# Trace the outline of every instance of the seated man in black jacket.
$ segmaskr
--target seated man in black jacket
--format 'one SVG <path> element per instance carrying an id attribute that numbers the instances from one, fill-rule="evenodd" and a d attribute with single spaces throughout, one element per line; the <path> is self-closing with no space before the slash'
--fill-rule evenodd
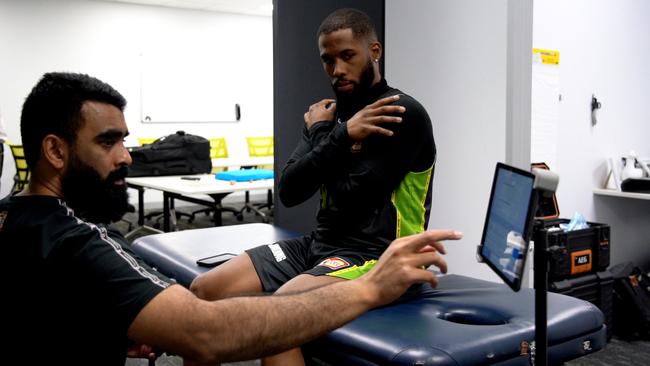
<path id="1" fill-rule="evenodd" d="M 332 83 L 337 100 L 326 99 L 312 105 L 304 115 L 302 139 L 285 165 L 279 184 L 279 197 L 287 207 L 304 202 L 320 189 L 321 203 L 317 218 L 318 225 L 311 235 L 255 248 L 196 279 L 191 288 L 199 297 L 217 299 L 235 294 L 259 291 L 285 293 L 319 287 L 346 279 L 354 279 L 368 271 L 392 241 L 398 238 L 424 231 L 428 223 L 436 152 L 431 122 L 425 110 L 415 99 L 389 86 L 381 76 L 378 63 L 383 51 L 368 15 L 353 9 L 340 9 L 329 15 L 319 27 L 318 42 L 322 64 Z M 265 364 L 290 365 L 304 362 L 298 349 L 266 360 Z M 347 293 L 339 292 L 338 298 L 348 297 Z"/>

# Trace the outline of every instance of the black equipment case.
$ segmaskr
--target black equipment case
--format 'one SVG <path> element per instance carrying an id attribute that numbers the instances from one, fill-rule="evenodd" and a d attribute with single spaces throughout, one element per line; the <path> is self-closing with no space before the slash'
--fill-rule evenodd
<path id="1" fill-rule="evenodd" d="M 183 131 L 179 131 L 174 134 L 162 137 L 150 144 L 129 149 L 133 162 L 129 169 L 129 177 L 195 174 L 210 173 L 212 169 L 212 164 L 210 156 L 210 141 L 203 137 L 186 133 Z"/>
<path id="2" fill-rule="evenodd" d="M 535 235 L 534 239 L 536 243 L 540 243 L 547 248 L 549 259 L 549 281 L 555 281 L 604 270 L 610 265 L 610 225 L 588 222 L 589 228 L 570 231 L 556 230 L 560 223 L 569 223 L 569 219 L 551 219 L 549 220 L 536 220 L 534 229 Z"/>
<path id="3" fill-rule="evenodd" d="M 607 327 L 607 339 L 611 339 L 613 328 L 613 275 L 607 270 L 602 271 L 562 280 L 549 282 L 549 291 L 567 295 L 588 301 L 598 307 L 603 313 L 605 317 L 605 323 Z"/>

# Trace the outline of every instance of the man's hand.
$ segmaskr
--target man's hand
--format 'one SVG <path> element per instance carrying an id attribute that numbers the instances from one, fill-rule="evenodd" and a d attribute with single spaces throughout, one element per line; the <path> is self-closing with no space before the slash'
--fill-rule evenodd
<path id="1" fill-rule="evenodd" d="M 331 99 L 324 99 L 310 106 L 308 111 L 304 115 L 304 119 L 307 129 L 310 129 L 314 123 L 322 121 L 333 121 L 335 116 L 336 106 L 335 100 Z"/>
<path id="2" fill-rule="evenodd" d="M 399 94 L 381 99 L 367 106 L 355 114 L 351 119 L 347 121 L 347 127 L 348 135 L 355 141 L 359 142 L 369 135 L 376 133 L 392 137 L 393 131 L 377 126 L 382 123 L 398 123 L 402 121 L 402 117 L 389 116 L 389 114 L 402 113 L 406 111 L 405 107 L 396 105 L 387 105 L 399 100 Z"/>
<path id="3" fill-rule="evenodd" d="M 428 282 L 433 286 L 437 286 L 437 279 L 434 273 L 425 269 L 430 265 L 435 265 L 445 274 L 448 266 L 440 254 L 447 254 L 441 240 L 457 240 L 462 238 L 462 233 L 451 230 L 432 230 L 418 234 L 400 238 L 393 241 L 380 258 L 373 269 L 359 279 L 359 281 L 364 281 L 364 287 L 370 291 L 371 301 L 374 306 L 384 305 L 393 301 L 403 294 L 411 284 Z"/>

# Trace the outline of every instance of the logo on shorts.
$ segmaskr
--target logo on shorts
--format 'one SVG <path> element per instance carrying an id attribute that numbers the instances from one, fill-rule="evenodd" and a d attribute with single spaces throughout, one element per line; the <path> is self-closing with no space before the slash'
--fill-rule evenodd
<path id="1" fill-rule="evenodd" d="M 275 243 L 276 244 L 272 244 L 268 245 L 276 261 L 276 262 L 280 262 L 286 259 L 286 256 L 279 244 Z"/>
<path id="2" fill-rule="evenodd" d="M 324 260 L 320 263 L 319 262 L 318 266 L 324 266 L 333 270 L 334 270 L 350 266 L 350 263 L 338 257 L 331 257 Z"/>

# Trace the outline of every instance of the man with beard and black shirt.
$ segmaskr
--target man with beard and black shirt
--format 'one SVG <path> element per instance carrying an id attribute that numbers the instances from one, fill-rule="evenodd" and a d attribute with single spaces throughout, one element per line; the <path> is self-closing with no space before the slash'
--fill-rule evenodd
<path id="1" fill-rule="evenodd" d="M 8 341 L 3 359 L 4 363 L 124 365 L 126 355 L 156 357 L 152 350 L 166 350 L 192 361 L 211 363 L 255 358 L 289 349 L 342 325 L 371 308 L 391 302 L 415 282 L 435 282 L 435 276 L 421 267 L 434 264 L 445 270 L 445 262 L 437 252 L 445 252 L 440 240 L 460 238 L 460 234 L 452 231 L 433 231 L 396 240 L 384 253 L 373 270 L 361 278 L 289 296 L 243 297 L 211 302 L 199 299 L 181 285 L 175 285 L 137 258 L 122 235 L 107 224 L 122 217 L 127 205 L 125 178 L 131 159 L 123 141 L 128 132 L 123 113 L 126 101 L 115 89 L 99 80 L 82 74 L 48 73 L 35 86 L 24 103 L 21 119 L 21 133 L 26 159 L 32 173 L 28 189 L 0 200 L 0 241 L 3 251 L 2 277 L 9 286 L 5 291 L 5 314 L 16 319 L 4 326 Z M 352 294 L 346 299 L 336 299 L 336 293 Z"/>
<path id="2" fill-rule="evenodd" d="M 320 189 L 321 202 L 317 218 L 317 228 L 310 235 L 255 248 L 196 279 L 190 288 L 201 298 L 216 299 L 238 294 L 258 291 L 284 293 L 319 287 L 344 280 L 357 278 L 369 270 L 391 242 L 397 238 L 424 231 L 428 225 L 436 151 L 431 122 L 425 110 L 415 99 L 389 86 L 380 74 L 378 62 L 383 52 L 370 19 L 366 14 L 354 9 L 340 9 L 329 15 L 322 23 L 318 31 L 318 44 L 323 67 L 330 78 L 337 100 L 326 99 L 312 105 L 305 114 L 302 139 L 285 165 L 279 183 L 279 198 L 288 207 L 304 202 Z M 264 360 L 266 365 L 299 365 L 304 363 L 299 348 Z M 340 291 L 336 296 L 341 299 L 351 295 Z"/>

